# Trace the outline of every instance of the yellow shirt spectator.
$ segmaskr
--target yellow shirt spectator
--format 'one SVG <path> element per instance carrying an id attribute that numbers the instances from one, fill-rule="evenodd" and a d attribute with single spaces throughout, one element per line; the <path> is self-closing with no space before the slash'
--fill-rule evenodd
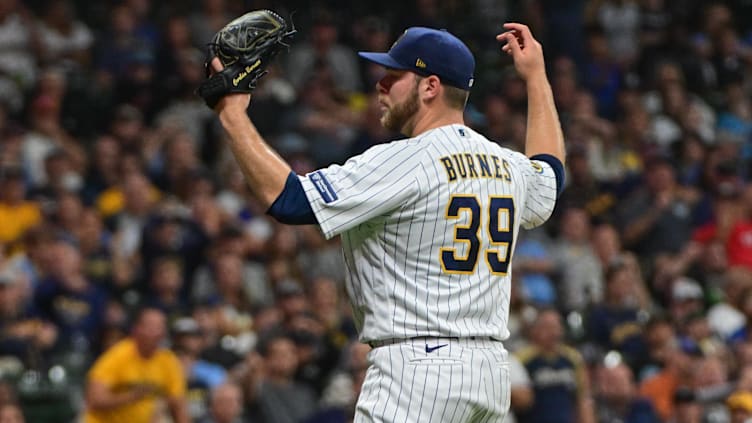
<path id="1" fill-rule="evenodd" d="M 33 202 L 24 202 L 16 205 L 11 205 L 0 202 L 0 243 L 10 243 L 17 240 L 26 230 L 41 222 L 41 213 L 38 205 Z"/>
<path id="2" fill-rule="evenodd" d="M 187 421 L 184 406 L 184 400 L 186 389 L 186 381 L 182 367 L 176 355 L 171 351 L 157 346 L 156 342 L 163 338 L 164 315 L 160 311 L 150 310 L 148 316 L 142 319 L 144 323 L 139 323 L 132 337 L 118 342 L 97 359 L 88 375 L 87 408 L 84 418 L 84 423 L 150 423 L 156 420 L 157 404 L 158 399 L 164 399 L 172 409 L 176 421 Z M 151 350 L 145 355 L 144 349 Z"/>

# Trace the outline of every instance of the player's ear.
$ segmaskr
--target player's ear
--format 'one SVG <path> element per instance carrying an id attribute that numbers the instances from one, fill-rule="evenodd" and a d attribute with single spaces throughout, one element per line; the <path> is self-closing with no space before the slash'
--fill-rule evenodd
<path id="1" fill-rule="evenodd" d="M 440 96 L 442 88 L 440 78 L 435 75 L 431 75 L 423 78 L 421 82 L 421 95 L 425 100 L 436 98 Z"/>

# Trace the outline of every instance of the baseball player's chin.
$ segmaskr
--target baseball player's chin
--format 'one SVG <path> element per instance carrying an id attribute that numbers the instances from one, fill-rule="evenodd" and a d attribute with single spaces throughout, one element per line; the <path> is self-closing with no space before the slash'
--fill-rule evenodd
<path id="1" fill-rule="evenodd" d="M 413 115 L 415 110 L 410 102 L 406 104 L 402 104 L 396 105 L 386 110 L 382 115 L 380 121 L 383 127 L 391 131 L 408 135 L 404 130 L 406 125 Z"/>
<path id="2" fill-rule="evenodd" d="M 386 108 L 385 108 L 382 113 L 380 120 L 381 125 L 385 128 L 393 131 L 395 130 L 394 125 L 395 127 L 394 117 L 390 109 Z"/>

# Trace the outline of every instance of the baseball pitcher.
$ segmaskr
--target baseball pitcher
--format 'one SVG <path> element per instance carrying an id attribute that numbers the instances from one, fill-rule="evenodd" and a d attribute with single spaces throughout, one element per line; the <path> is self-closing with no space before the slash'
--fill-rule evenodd
<path id="1" fill-rule="evenodd" d="M 505 348 L 513 253 L 519 227 L 530 228 L 543 224 L 551 214 L 563 183 L 564 142 L 545 68 L 541 47 L 524 24 L 508 23 L 497 37 L 527 85 L 529 110 L 525 155 L 504 148 L 465 125 L 462 114 L 473 83 L 475 60 L 465 44 L 447 31 L 418 27 L 408 28 L 387 52 L 361 52 L 360 57 L 385 67 L 385 74 L 376 86 L 382 111 L 381 124 L 403 134 L 405 139 L 376 146 L 340 165 L 334 165 L 299 176 L 263 140 L 246 114 L 251 92 L 267 63 L 291 33 L 283 19 L 268 11 L 254 11 L 234 21 L 217 34 L 207 59 L 208 79 L 197 91 L 216 112 L 230 137 L 230 146 L 255 196 L 274 218 L 288 224 L 318 224 L 326 238 L 340 235 L 348 273 L 346 284 L 362 342 L 371 344 L 370 364 L 356 408 L 355 422 L 501 422 L 509 407 L 509 373 Z"/>

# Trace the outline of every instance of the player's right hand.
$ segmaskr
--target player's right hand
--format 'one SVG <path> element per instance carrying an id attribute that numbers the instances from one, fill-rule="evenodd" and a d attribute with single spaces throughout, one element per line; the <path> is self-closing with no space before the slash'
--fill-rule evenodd
<path id="1" fill-rule="evenodd" d="M 503 51 L 512 56 L 516 70 L 524 80 L 528 81 L 532 78 L 541 76 L 545 77 L 545 66 L 541 44 L 534 38 L 528 26 L 518 23 L 505 23 L 504 28 L 508 30 L 496 36 L 496 40 L 507 43 L 501 47 Z"/>

